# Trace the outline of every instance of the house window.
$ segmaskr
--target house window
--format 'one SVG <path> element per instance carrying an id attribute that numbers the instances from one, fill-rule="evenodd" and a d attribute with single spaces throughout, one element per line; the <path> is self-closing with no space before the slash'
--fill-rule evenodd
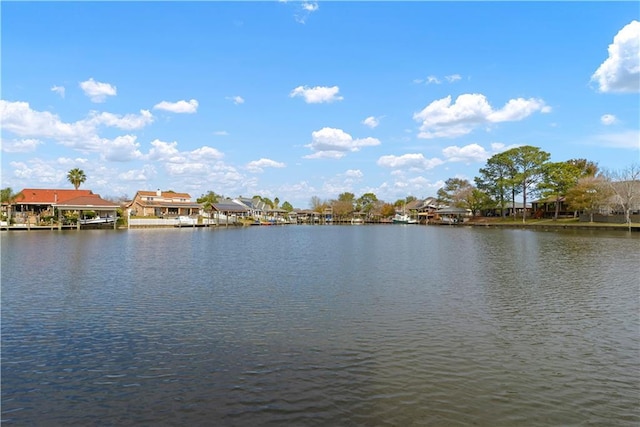
<path id="1" fill-rule="evenodd" d="M 149 201 L 153 201 L 153 197 L 147 197 L 146 200 Z"/>

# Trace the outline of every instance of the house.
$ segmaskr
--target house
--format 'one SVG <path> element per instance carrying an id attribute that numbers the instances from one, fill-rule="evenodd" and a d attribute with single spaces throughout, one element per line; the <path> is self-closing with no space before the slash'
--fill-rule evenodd
<path id="1" fill-rule="evenodd" d="M 411 212 L 416 214 L 420 222 L 427 222 L 432 219 L 436 217 L 436 211 L 441 207 L 436 198 L 432 197 L 427 197 L 426 199 L 414 201 L 415 205 L 411 207 Z M 410 204 L 407 204 L 408 207 Z"/>
<path id="2" fill-rule="evenodd" d="M 266 219 L 267 210 L 271 208 L 267 204 L 257 197 L 252 199 L 248 198 L 239 197 L 232 200 L 234 203 L 239 204 L 248 209 L 248 216 L 250 216 L 257 220 L 265 218 Z"/>
<path id="3" fill-rule="evenodd" d="M 527 212 L 527 217 L 531 217 L 531 204 L 527 203 L 526 208 L 524 206 L 522 202 L 515 202 L 515 206 L 511 201 L 505 201 L 504 209 L 504 213 L 505 217 L 509 217 L 516 216 L 521 218 L 523 214 L 523 210 Z M 484 215 L 491 216 L 501 216 L 502 214 L 500 207 L 495 207 L 497 208 L 489 209 Z"/>
<path id="4" fill-rule="evenodd" d="M 236 223 L 239 219 L 249 217 L 249 208 L 242 204 L 229 199 L 226 199 L 211 205 L 212 210 L 211 214 L 212 218 L 215 222 L 215 224 L 219 224 L 223 223 L 227 224 L 232 223 Z"/>
<path id="5" fill-rule="evenodd" d="M 201 209 L 201 205 L 191 201 L 191 196 L 186 193 L 179 193 L 172 191 L 141 191 L 137 192 L 133 200 L 125 206 L 131 216 L 151 217 L 149 216 L 164 218 L 169 217 L 192 216 L 198 215 Z"/>
<path id="6" fill-rule="evenodd" d="M 49 224 L 63 216 L 65 212 L 94 212 L 99 216 L 109 216 L 114 219 L 117 215 L 118 205 L 103 199 L 98 195 L 89 190 L 61 189 L 43 189 L 25 188 L 16 195 L 12 204 L 8 207 L 13 223 L 37 226 L 45 222 Z"/>
<path id="7" fill-rule="evenodd" d="M 557 201 L 555 197 L 549 197 L 549 198 L 533 201 L 531 205 L 534 218 L 551 218 L 555 216 L 556 206 L 556 202 L 560 203 L 558 213 L 559 217 L 573 217 L 575 213 L 568 208 L 565 197 L 560 197 Z"/>

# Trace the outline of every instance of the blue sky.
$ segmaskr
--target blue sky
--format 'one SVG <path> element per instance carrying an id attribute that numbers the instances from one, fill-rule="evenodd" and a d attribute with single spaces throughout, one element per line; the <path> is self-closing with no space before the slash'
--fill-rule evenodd
<path id="1" fill-rule="evenodd" d="M 271 2 L 72 2 L 58 3 L 2 2 L 1 85 L 2 187 L 69 188 L 66 171 L 78 166 L 88 175 L 85 187 L 105 197 L 132 196 L 139 190 L 171 190 L 190 193 L 194 199 L 210 190 L 229 197 L 262 195 L 306 209 L 312 196 L 330 200 L 346 190 L 358 196 L 370 191 L 389 203 L 408 196 L 433 197 L 448 177 L 474 178 L 489 156 L 517 145 L 535 145 L 550 153 L 554 162 L 581 157 L 597 162 L 602 168 L 620 169 L 640 160 L 640 10 L 636 2 L 470 2 Z"/>

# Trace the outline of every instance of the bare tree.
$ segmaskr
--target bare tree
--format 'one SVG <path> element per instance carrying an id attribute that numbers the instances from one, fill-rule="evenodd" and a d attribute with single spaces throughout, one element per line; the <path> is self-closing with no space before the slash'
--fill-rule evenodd
<path id="1" fill-rule="evenodd" d="M 615 171 L 608 171 L 604 173 L 609 179 L 611 190 L 614 193 L 615 203 L 621 207 L 625 215 L 625 221 L 631 230 L 631 220 L 630 215 L 632 210 L 640 208 L 640 164 L 633 164 L 624 169 Z"/>

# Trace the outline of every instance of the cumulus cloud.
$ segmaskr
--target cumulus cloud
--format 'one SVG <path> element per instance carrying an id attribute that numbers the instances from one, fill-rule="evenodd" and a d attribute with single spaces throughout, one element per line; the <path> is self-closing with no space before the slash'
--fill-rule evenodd
<path id="1" fill-rule="evenodd" d="M 214 148 L 206 146 L 190 151 L 179 151 L 177 141 L 167 142 L 156 139 L 150 143 L 152 147 L 146 157 L 149 160 L 154 160 L 163 163 L 165 168 L 170 175 L 197 175 L 204 176 L 214 169 L 218 167 L 216 162 L 224 157 L 223 153 Z"/>
<path id="2" fill-rule="evenodd" d="M 344 175 L 349 178 L 355 179 L 359 179 L 363 177 L 363 174 L 360 170 L 356 169 L 357 170 L 349 169 L 351 170 L 347 170 Z"/>
<path id="3" fill-rule="evenodd" d="M 83 151 L 95 151 L 105 153 L 105 147 L 109 146 L 108 140 L 98 137 L 97 126 L 105 126 L 128 130 L 140 129 L 153 121 L 153 117 L 149 111 L 142 109 L 139 115 L 134 114 L 120 115 L 105 112 L 99 113 L 94 111 L 86 118 L 73 123 L 65 123 L 56 115 L 46 111 L 33 110 L 27 102 L 11 102 L 0 100 L 0 123 L 4 130 L 28 139 L 51 138 L 63 145 Z"/>
<path id="4" fill-rule="evenodd" d="M 452 146 L 447 147 L 442 150 L 443 155 L 449 162 L 464 162 L 468 163 L 475 162 L 482 162 L 490 157 L 489 153 L 480 145 L 474 143 L 462 147 Z"/>
<path id="5" fill-rule="evenodd" d="M 136 182 L 143 182 L 155 177 L 156 176 L 156 172 L 155 168 L 151 165 L 146 165 L 141 169 L 133 169 L 123 172 L 118 175 L 118 179 L 123 181 Z"/>
<path id="6" fill-rule="evenodd" d="M 377 164 L 382 167 L 397 169 L 401 168 L 421 170 L 426 170 L 431 169 L 444 163 L 441 159 L 437 158 L 427 159 L 420 153 L 412 153 L 399 156 L 389 155 L 382 156 L 378 159 Z"/>
<path id="7" fill-rule="evenodd" d="M 368 117 L 362 121 L 363 124 L 373 129 L 374 128 L 376 128 L 379 124 L 379 120 L 375 117 L 372 116 Z"/>
<path id="8" fill-rule="evenodd" d="M 370 137 L 359 139 L 355 139 L 349 134 L 340 129 L 326 127 L 312 133 L 312 142 L 304 147 L 310 148 L 316 153 L 303 157 L 308 158 L 330 158 L 337 159 L 343 157 L 349 152 L 354 152 L 358 151 L 363 147 L 381 145 L 378 139 Z"/>
<path id="9" fill-rule="evenodd" d="M 144 157 L 139 150 L 140 144 L 136 141 L 137 137 L 134 135 L 125 135 L 123 136 L 119 136 L 112 140 L 104 139 L 103 144 L 102 155 L 105 160 L 117 162 L 125 162 Z"/>
<path id="10" fill-rule="evenodd" d="M 98 82 L 91 78 L 88 80 L 84 81 L 79 84 L 81 88 L 84 92 L 86 96 L 90 98 L 92 102 L 97 103 L 101 103 L 105 101 L 107 96 L 115 96 L 117 93 L 117 88 L 108 83 Z"/>
<path id="11" fill-rule="evenodd" d="M 112 113 L 104 112 L 99 113 L 94 111 L 91 112 L 87 123 L 94 125 L 103 125 L 111 127 L 114 127 L 125 130 L 131 130 L 140 129 L 152 123 L 154 119 L 150 111 L 146 110 L 141 110 L 139 115 L 134 114 L 118 115 Z"/>
<path id="12" fill-rule="evenodd" d="M 608 57 L 599 67 L 591 77 L 591 81 L 597 83 L 599 91 L 605 93 L 611 92 L 626 93 L 636 93 L 640 92 L 640 21 L 634 20 L 619 31 L 608 48 Z"/>
<path id="13" fill-rule="evenodd" d="M 615 116 L 610 114 L 606 114 L 602 116 L 601 117 L 601 123 L 605 125 L 609 125 L 614 124 L 617 120 Z"/>
<path id="14" fill-rule="evenodd" d="M 90 123 L 82 120 L 74 123 L 65 123 L 56 115 L 46 111 L 39 111 L 31 109 L 29 103 L 25 102 L 11 102 L 0 99 L 0 120 L 3 130 L 10 132 L 19 136 L 30 138 L 54 138 L 61 142 L 71 144 L 77 141 L 82 147 L 82 141 L 89 143 L 96 138 L 94 126 Z"/>
<path id="15" fill-rule="evenodd" d="M 66 179 L 66 171 L 59 166 L 55 160 L 44 160 L 37 158 L 33 158 L 25 162 L 10 162 L 10 166 L 13 170 L 13 174 L 17 179 L 35 182 L 50 186 L 57 186 L 62 184 Z"/>
<path id="16" fill-rule="evenodd" d="M 44 143 L 38 139 L 28 138 L 30 139 L 8 140 L 2 140 L 2 151 L 9 153 L 24 153 L 31 152 L 35 151 L 37 147 Z"/>
<path id="17" fill-rule="evenodd" d="M 191 114 L 196 112 L 199 105 L 198 101 L 194 99 L 189 100 L 191 101 L 181 100 L 176 102 L 162 101 L 154 106 L 153 109 L 162 110 L 175 113 L 184 113 Z"/>
<path id="18" fill-rule="evenodd" d="M 551 109 L 540 99 L 531 98 L 527 99 L 520 98 L 509 100 L 503 108 L 494 111 L 484 95 L 478 94 L 463 94 L 458 97 L 453 104 L 450 96 L 434 101 L 422 110 L 413 115 L 414 120 L 421 123 L 419 138 L 429 139 L 442 137 L 451 138 L 468 134 L 475 128 L 481 125 L 495 123 L 521 120 L 538 111 L 546 113 Z"/>
<path id="19" fill-rule="evenodd" d="M 285 163 L 279 162 L 270 159 L 262 158 L 261 159 L 249 162 L 246 167 L 250 172 L 257 173 L 263 172 L 265 168 L 271 167 L 272 168 L 283 168 L 286 166 Z"/>
<path id="20" fill-rule="evenodd" d="M 54 85 L 50 90 L 58 94 L 63 98 L 65 97 L 65 87 L 61 86 Z"/>
<path id="21" fill-rule="evenodd" d="M 316 86 L 317 87 L 298 86 L 290 92 L 290 97 L 303 97 L 306 103 L 329 103 L 337 101 L 341 101 L 343 97 L 339 95 L 339 87 L 337 86 L 330 87 Z"/>
<path id="22" fill-rule="evenodd" d="M 240 96 L 229 96 L 231 97 L 226 97 L 227 100 L 231 100 L 235 105 L 239 105 L 244 103 L 246 101 Z"/>

